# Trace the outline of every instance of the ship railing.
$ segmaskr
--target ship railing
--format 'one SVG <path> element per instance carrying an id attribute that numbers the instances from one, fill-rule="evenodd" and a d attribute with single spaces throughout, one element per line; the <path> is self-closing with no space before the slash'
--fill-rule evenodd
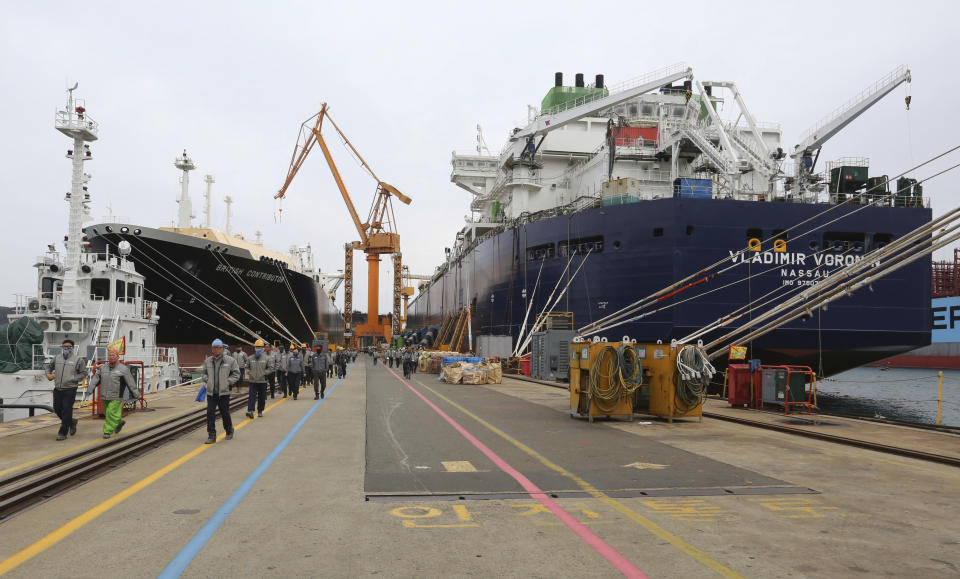
<path id="1" fill-rule="evenodd" d="M 555 114 L 581 106 L 609 95 L 616 94 L 650 82 L 656 79 L 682 72 L 690 67 L 684 63 L 677 63 L 661 69 L 649 72 L 645 74 L 608 87 L 605 91 L 599 90 L 542 111 L 540 116 Z"/>
<path id="2" fill-rule="evenodd" d="M 923 208 L 931 208 L 931 201 L 930 197 L 923 197 L 911 195 L 895 195 L 884 193 L 879 194 L 867 193 L 830 193 L 830 202 L 833 204 L 870 205 L 878 207 Z"/>
<path id="3" fill-rule="evenodd" d="M 31 361 L 31 370 L 44 370 L 46 366 L 47 356 L 44 350 L 44 344 L 32 344 Z"/>
<path id="4" fill-rule="evenodd" d="M 89 133 L 95 137 L 98 131 L 98 123 L 85 115 L 76 114 L 75 111 L 65 111 L 61 110 L 56 113 L 55 127 L 59 130 L 78 131 Z M 76 154 L 82 154 L 79 150 Z"/>

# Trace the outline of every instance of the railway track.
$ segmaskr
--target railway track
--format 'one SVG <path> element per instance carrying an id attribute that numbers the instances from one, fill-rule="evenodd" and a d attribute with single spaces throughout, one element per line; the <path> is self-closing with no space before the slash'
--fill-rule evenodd
<path id="1" fill-rule="evenodd" d="M 0 523 L 30 508 L 66 492 L 116 468 L 134 460 L 189 432 L 205 426 L 206 407 L 169 419 L 129 434 L 14 473 L 0 480 Z M 246 407 L 247 401 L 245 396 L 232 397 L 230 405 L 231 413 Z"/>
<path id="2" fill-rule="evenodd" d="M 704 411 L 702 416 L 716 419 L 811 438 L 880 452 L 933 462 L 956 467 L 960 467 L 960 458 L 932 453 L 911 449 L 882 444 L 865 440 L 839 436 L 820 432 L 812 431 L 781 424 L 776 424 L 737 417 L 733 417 Z"/>
<path id="3" fill-rule="evenodd" d="M 812 431 L 780 424 L 776 424 L 745 418 L 735 417 L 704 411 L 702 416 L 710 418 L 807 437 L 834 443 L 857 447 L 893 455 L 902 456 L 956 467 L 960 467 L 960 458 L 932 453 L 911 449 L 881 444 L 869 441 Z M 566 385 L 512 375 L 506 377 L 518 379 L 563 389 L 568 389 Z M 925 425 L 899 424 L 903 425 L 956 434 L 957 429 L 948 427 L 936 427 L 930 428 Z"/>

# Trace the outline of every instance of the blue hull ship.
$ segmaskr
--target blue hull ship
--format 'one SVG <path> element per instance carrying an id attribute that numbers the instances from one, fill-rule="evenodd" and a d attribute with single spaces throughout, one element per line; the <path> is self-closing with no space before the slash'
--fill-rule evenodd
<path id="1" fill-rule="evenodd" d="M 514 129 L 499 155 L 489 154 L 480 132 L 476 154 L 454 154 L 451 180 L 472 195 L 471 214 L 441 263 L 407 308 L 408 336 L 418 341 L 432 335 L 447 320 L 469 308 L 473 335 L 510 335 L 515 345 L 541 311 L 571 312 L 579 329 L 680 281 L 681 290 L 644 309 L 644 316 L 599 333 L 612 341 L 627 336 L 642 341 L 681 339 L 739 309 L 760 311 L 818 283 L 933 218 L 920 184 L 908 178 L 871 177 L 867 158 L 840 158 L 817 170 L 820 149 L 829 138 L 894 87 L 910 80 L 908 68 L 899 68 L 813 128 L 789 154 L 780 147 L 780 126 L 754 120 L 733 82 L 691 82 L 690 68 L 675 67 L 654 73 L 617 89 L 606 87 L 600 74 L 593 85 L 563 86 L 561 73 L 527 126 Z M 804 364 L 828 375 L 930 344 L 931 261 L 926 256 L 819 310 L 815 309 L 748 344 L 750 356 L 768 363 Z M 749 312 L 703 338 L 706 343 L 732 328 L 752 326 Z M 717 111 L 736 101 L 737 122 L 722 121 Z M 686 278 L 707 271 L 718 274 L 687 288 Z M 547 304 L 553 288 L 562 299 Z"/>

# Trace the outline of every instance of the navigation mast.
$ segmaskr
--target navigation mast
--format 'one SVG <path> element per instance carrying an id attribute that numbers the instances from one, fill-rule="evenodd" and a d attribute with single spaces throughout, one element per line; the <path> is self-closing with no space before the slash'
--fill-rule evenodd
<path id="1" fill-rule="evenodd" d="M 73 145 L 66 155 L 72 162 L 72 172 L 71 191 L 67 198 L 70 204 L 66 244 L 67 253 L 62 292 L 61 311 L 79 311 L 81 305 L 80 292 L 77 281 L 82 241 L 82 224 L 85 213 L 84 205 L 86 184 L 91 177 L 83 171 L 83 163 L 93 158 L 89 146 L 85 142 L 98 140 L 98 124 L 86 115 L 84 101 L 73 99 L 73 91 L 78 87 L 78 83 L 68 90 L 68 98 L 65 109 L 56 112 L 55 128 L 65 135 L 73 139 Z"/>
<path id="2" fill-rule="evenodd" d="M 178 201 L 179 205 L 177 227 L 180 228 L 191 228 L 191 220 L 195 217 L 192 213 L 192 205 L 189 194 L 189 172 L 197 168 L 193 160 L 188 156 L 186 150 L 184 149 L 182 156 L 176 158 L 174 163 L 176 168 L 182 170 L 181 185 L 181 195 Z"/>

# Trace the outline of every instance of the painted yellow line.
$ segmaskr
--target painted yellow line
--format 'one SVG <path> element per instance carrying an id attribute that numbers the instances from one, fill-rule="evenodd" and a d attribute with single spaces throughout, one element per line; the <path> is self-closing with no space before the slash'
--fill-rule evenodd
<path id="1" fill-rule="evenodd" d="M 46 550 L 96 518 L 200 454 L 213 446 L 202 444 L 196 448 L 78 516 L 32 544 L 6 559 L 0 561 L 0 575 L 3 575 Z M 246 419 L 233 427 L 238 431 L 253 420 Z M 264 409 L 265 413 L 288 399 L 281 399 Z M 218 436 L 217 441 L 222 440 L 225 436 L 225 432 Z"/>
<path id="2" fill-rule="evenodd" d="M 708 555 L 620 502 L 608 496 L 580 477 L 556 464 L 521 442 L 420 381 L 416 382 L 450 405 L 457 409 L 540 462 L 545 466 L 571 479 L 585 491 L 595 498 L 629 518 L 653 534 L 676 547 L 723 577 L 734 578 L 742 578 L 743 576 L 712 558 Z"/>

